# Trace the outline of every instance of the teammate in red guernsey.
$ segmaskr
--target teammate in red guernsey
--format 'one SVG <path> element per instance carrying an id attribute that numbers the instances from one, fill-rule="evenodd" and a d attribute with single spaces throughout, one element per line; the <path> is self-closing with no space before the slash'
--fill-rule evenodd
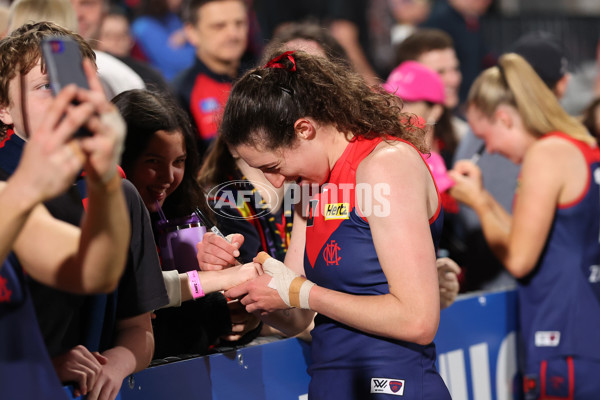
<path id="1" fill-rule="evenodd" d="M 249 312 L 260 311 L 265 321 L 289 335 L 302 331 L 318 312 L 313 332 L 313 358 L 309 399 L 386 399 L 401 395 L 408 399 L 449 399 L 450 395 L 435 367 L 435 348 L 432 342 L 439 322 L 439 296 L 436 270 L 434 237 L 438 235 L 436 227 L 441 221 L 439 196 L 430 172 L 417 150 L 425 151 L 423 132 L 402 122 L 400 99 L 395 96 L 367 86 L 360 77 L 339 64 L 298 51 L 280 54 L 262 67 L 249 71 L 234 86 L 225 109 L 221 130 L 224 139 L 250 166 L 261 169 L 273 186 L 281 186 L 285 180 L 293 180 L 303 185 L 318 185 L 316 197 L 310 199 L 308 209 L 296 208 L 291 243 L 283 264 L 271 258 L 262 265 L 267 273 L 226 293 L 229 297 L 247 294 L 241 300 Z"/>
<path id="2" fill-rule="evenodd" d="M 451 174 L 456 182 L 450 193 L 474 209 L 480 218 L 484 234 L 490 247 L 509 272 L 519 280 L 520 325 L 524 359 L 523 366 L 525 399 L 597 399 L 600 388 L 597 372 L 600 367 L 600 343 L 596 337 L 600 327 L 600 152 L 594 139 L 578 121 L 566 114 L 548 88 L 524 59 L 514 53 L 502 56 L 498 65 L 483 72 L 475 82 L 468 97 L 468 118 L 475 134 L 485 140 L 487 152 L 497 152 L 522 165 L 517 194 L 514 201 L 512 217 L 506 213 L 482 186 L 480 171 L 476 165 L 467 161 L 458 162 Z"/>

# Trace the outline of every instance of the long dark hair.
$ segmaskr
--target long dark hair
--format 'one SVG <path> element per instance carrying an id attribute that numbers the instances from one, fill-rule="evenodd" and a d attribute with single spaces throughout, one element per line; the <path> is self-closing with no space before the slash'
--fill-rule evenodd
<path id="1" fill-rule="evenodd" d="M 423 131 L 415 127 L 407 128 L 407 121 L 411 118 L 403 118 L 400 99 L 378 87 L 369 87 L 360 76 L 341 64 L 318 56 L 312 56 L 300 50 L 291 54 L 287 53 L 276 63 L 277 67 L 260 67 L 248 71 L 233 87 L 224 111 L 220 132 L 226 142 L 235 147 L 242 144 L 255 145 L 259 144 L 268 150 L 292 146 L 295 141 L 294 123 L 301 117 L 310 117 L 320 123 L 332 125 L 349 137 L 353 135 L 368 138 L 381 137 L 387 135 L 395 136 L 409 141 L 422 151 L 427 152 Z"/>
<path id="2" fill-rule="evenodd" d="M 206 201 L 202 189 L 195 179 L 199 168 L 199 157 L 197 151 L 192 127 L 187 115 L 171 97 L 163 93 L 159 93 L 146 90 L 135 89 L 123 92 L 111 100 L 117 107 L 125 120 L 127 127 L 127 133 L 122 161 L 122 166 L 126 175 L 130 175 L 134 166 L 147 147 L 155 132 L 162 130 L 168 132 L 179 132 L 183 135 L 186 151 L 185 171 L 181 184 L 164 202 L 163 210 L 168 217 L 179 217 L 190 214 L 196 206 L 206 210 Z"/>

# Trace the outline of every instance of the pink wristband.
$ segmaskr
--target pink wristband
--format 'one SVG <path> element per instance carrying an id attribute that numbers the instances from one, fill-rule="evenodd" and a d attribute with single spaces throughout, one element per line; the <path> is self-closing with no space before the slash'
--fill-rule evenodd
<path id="1" fill-rule="evenodd" d="M 192 270 L 187 272 L 188 278 L 188 283 L 194 300 L 200 297 L 202 297 L 206 295 L 203 291 L 200 280 L 198 274 L 196 270 Z"/>

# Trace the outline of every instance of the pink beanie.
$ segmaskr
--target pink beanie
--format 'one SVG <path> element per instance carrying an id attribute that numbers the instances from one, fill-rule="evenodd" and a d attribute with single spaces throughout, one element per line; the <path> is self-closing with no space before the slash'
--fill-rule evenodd
<path id="1" fill-rule="evenodd" d="M 424 158 L 429 167 L 438 190 L 440 193 L 444 192 L 453 186 L 455 182 L 450 177 L 447 172 L 446 168 L 445 163 L 441 155 L 435 152 L 431 151 L 430 155 L 424 155 Z"/>
<path id="2" fill-rule="evenodd" d="M 403 100 L 409 102 L 427 101 L 438 104 L 443 104 L 445 100 L 444 85 L 442 80 L 438 73 L 431 69 L 415 61 L 405 61 L 392 71 L 383 87 L 387 91 L 399 97 Z"/>

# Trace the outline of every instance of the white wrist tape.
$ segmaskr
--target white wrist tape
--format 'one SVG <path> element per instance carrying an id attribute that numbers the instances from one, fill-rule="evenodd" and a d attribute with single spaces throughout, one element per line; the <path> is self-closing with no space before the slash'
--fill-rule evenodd
<path id="1" fill-rule="evenodd" d="M 269 256 L 266 260 L 262 261 L 264 272 L 272 276 L 272 280 L 269 284 L 270 287 L 276 289 L 278 293 L 287 306 L 298 308 L 309 309 L 309 295 L 310 291 L 315 284 L 303 277 L 297 274 L 291 270 L 281 262 Z"/>

